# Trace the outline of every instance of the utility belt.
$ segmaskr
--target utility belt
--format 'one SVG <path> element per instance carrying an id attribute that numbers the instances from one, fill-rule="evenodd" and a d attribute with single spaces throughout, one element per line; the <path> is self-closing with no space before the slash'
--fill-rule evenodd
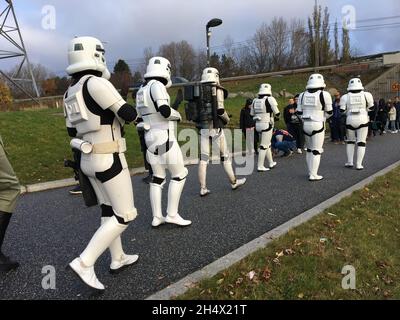
<path id="1" fill-rule="evenodd" d="M 368 112 L 364 109 L 349 109 L 348 111 L 348 115 L 353 116 L 368 116 Z"/>
<path id="2" fill-rule="evenodd" d="M 123 153 L 127 151 L 126 144 L 126 140 L 123 138 L 113 141 L 102 143 L 91 144 L 91 143 L 78 139 L 72 139 L 70 144 L 72 148 L 80 151 L 85 154 L 104 154 Z"/>
<path id="3" fill-rule="evenodd" d="M 312 112 L 305 112 L 302 117 L 303 120 L 306 121 L 323 122 L 326 120 L 323 111 L 316 111 Z"/>

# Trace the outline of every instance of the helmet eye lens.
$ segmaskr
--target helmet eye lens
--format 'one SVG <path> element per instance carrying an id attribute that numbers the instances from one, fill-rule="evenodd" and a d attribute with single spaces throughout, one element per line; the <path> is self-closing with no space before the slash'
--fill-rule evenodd
<path id="1" fill-rule="evenodd" d="M 104 47 L 103 49 L 100 45 L 96 45 L 96 51 L 101 52 L 104 54 L 105 52 Z"/>
<path id="2" fill-rule="evenodd" d="M 76 43 L 74 46 L 74 51 L 83 51 L 84 49 L 82 44 L 80 43 Z"/>

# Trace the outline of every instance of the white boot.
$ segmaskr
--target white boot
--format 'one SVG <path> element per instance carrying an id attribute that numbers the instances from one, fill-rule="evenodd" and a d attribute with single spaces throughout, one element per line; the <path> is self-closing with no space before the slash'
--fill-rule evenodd
<path id="1" fill-rule="evenodd" d="M 273 159 L 271 147 L 270 147 L 266 150 L 266 154 L 267 160 L 269 164 L 269 168 L 272 169 L 277 165 L 277 163 L 273 161 Z"/>
<path id="2" fill-rule="evenodd" d="M 356 169 L 358 170 L 362 170 L 364 169 L 363 165 L 362 165 L 366 150 L 366 147 L 360 146 L 358 146 L 357 149 L 357 156 Z"/>
<path id="3" fill-rule="evenodd" d="M 309 180 L 312 181 L 319 181 L 323 179 L 323 176 L 318 175 L 318 171 L 320 163 L 321 155 L 316 155 L 312 154 L 310 161 L 311 166 L 310 167 L 310 175 Z"/>
<path id="4" fill-rule="evenodd" d="M 231 184 L 232 188 L 232 190 L 234 190 L 238 189 L 238 188 L 246 183 L 246 178 L 241 178 L 243 179 L 236 179 L 236 182 L 233 184 Z"/>
<path id="5" fill-rule="evenodd" d="M 355 149 L 355 144 L 346 143 L 347 160 L 347 164 L 346 162 L 345 167 L 350 168 L 354 166 L 353 162 Z"/>
<path id="6" fill-rule="evenodd" d="M 311 175 L 312 157 L 313 157 L 312 153 L 308 152 L 306 152 L 306 162 L 309 176 Z"/>
<path id="7" fill-rule="evenodd" d="M 260 148 L 259 150 L 258 161 L 258 172 L 265 172 L 270 170 L 270 169 L 265 167 L 264 164 L 265 159 L 267 152 L 268 151 Z"/>
<path id="8" fill-rule="evenodd" d="M 88 267 L 83 264 L 82 260 L 78 257 L 78 258 L 74 259 L 69 265 L 72 270 L 77 274 L 84 283 L 93 288 L 99 290 L 105 290 L 104 286 L 97 278 L 94 270 L 94 266 L 92 266 Z"/>
<path id="9" fill-rule="evenodd" d="M 167 223 L 176 224 L 182 226 L 187 226 L 193 223 L 189 220 L 184 220 L 178 213 L 179 202 L 181 197 L 182 192 L 186 179 L 180 180 L 182 181 L 171 180 L 169 185 L 168 196 L 168 201 L 167 216 L 165 220 Z"/>
<path id="10" fill-rule="evenodd" d="M 233 168 L 231 160 L 227 160 L 223 161 L 223 166 L 226 173 L 231 184 L 235 183 L 236 179 L 233 169 Z"/>
<path id="11" fill-rule="evenodd" d="M 200 190 L 200 196 L 203 197 L 209 194 L 210 192 L 210 191 L 206 186 L 206 179 L 207 167 L 208 163 L 205 161 L 201 161 L 199 162 L 198 175 L 201 189 Z"/>
<path id="12" fill-rule="evenodd" d="M 130 266 L 138 260 L 138 255 L 126 255 L 123 250 L 122 245 L 121 236 L 118 236 L 111 244 L 109 247 L 110 252 L 112 261 L 110 267 L 110 273 L 114 274 L 118 273 L 127 267 Z M 102 217 L 101 222 L 102 220 L 102 225 L 103 224 L 108 221 L 109 217 Z"/>
<path id="13" fill-rule="evenodd" d="M 162 194 L 163 186 L 165 185 L 165 181 L 163 184 L 150 183 L 150 199 L 153 216 L 152 226 L 157 227 L 165 223 L 165 219 L 162 213 Z"/>
<path id="14" fill-rule="evenodd" d="M 79 258 L 70 263 L 70 266 L 87 285 L 99 290 L 104 290 L 104 285 L 101 284 L 97 278 L 94 271 L 94 264 L 98 258 L 127 227 L 127 225 L 123 225 L 119 223 L 116 217 L 112 217 L 103 224 L 100 227 L 93 236 L 85 250 L 82 253 Z"/>

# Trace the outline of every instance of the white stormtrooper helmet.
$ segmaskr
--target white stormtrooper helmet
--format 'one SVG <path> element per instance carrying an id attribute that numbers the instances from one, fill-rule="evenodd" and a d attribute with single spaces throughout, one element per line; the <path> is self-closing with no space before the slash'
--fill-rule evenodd
<path id="1" fill-rule="evenodd" d="M 144 76 L 145 79 L 152 78 L 162 78 L 166 80 L 167 81 L 166 86 L 168 88 L 172 85 L 171 76 L 171 67 L 170 62 L 166 58 L 160 57 L 154 57 L 149 60 L 149 61 L 146 72 Z"/>
<path id="2" fill-rule="evenodd" d="M 76 37 L 70 41 L 68 52 L 68 59 L 69 65 L 66 70 L 69 75 L 88 70 L 92 70 L 101 72 L 103 78 L 109 79 L 111 75 L 107 68 L 105 56 L 105 52 L 104 47 L 100 40 L 93 37 Z"/>
<path id="3" fill-rule="evenodd" d="M 216 68 L 208 67 L 204 69 L 201 78 L 201 83 L 214 83 L 219 85 L 220 83 L 219 72 Z"/>
<path id="4" fill-rule="evenodd" d="M 260 87 L 258 94 L 259 95 L 272 95 L 272 88 L 270 84 L 264 83 L 265 84 L 261 84 Z"/>
<path id="5" fill-rule="evenodd" d="M 320 74 L 312 74 L 309 79 L 307 84 L 306 89 L 312 89 L 325 88 L 326 86 L 324 79 L 324 77 Z"/>
<path id="6" fill-rule="evenodd" d="M 354 78 L 350 80 L 349 83 L 347 90 L 349 91 L 353 91 L 364 90 L 363 84 L 359 78 Z"/>

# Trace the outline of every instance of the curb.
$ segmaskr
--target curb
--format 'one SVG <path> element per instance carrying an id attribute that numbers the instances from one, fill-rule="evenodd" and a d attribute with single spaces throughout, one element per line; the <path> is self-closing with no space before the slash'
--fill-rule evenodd
<path id="1" fill-rule="evenodd" d="M 355 191 L 360 190 L 377 178 L 386 174 L 400 165 L 400 161 L 395 163 L 365 179 L 316 206 L 306 211 L 290 220 L 246 244 L 197 271 L 185 277 L 177 282 L 154 294 L 149 296 L 144 300 L 169 300 L 179 295 L 183 294 L 201 280 L 212 277 L 221 271 L 226 269 L 259 249 L 263 248 L 273 240 L 285 234 L 290 230 L 306 222 L 312 218 L 320 214 L 325 210 L 338 202 L 344 198 L 351 195 Z"/>

